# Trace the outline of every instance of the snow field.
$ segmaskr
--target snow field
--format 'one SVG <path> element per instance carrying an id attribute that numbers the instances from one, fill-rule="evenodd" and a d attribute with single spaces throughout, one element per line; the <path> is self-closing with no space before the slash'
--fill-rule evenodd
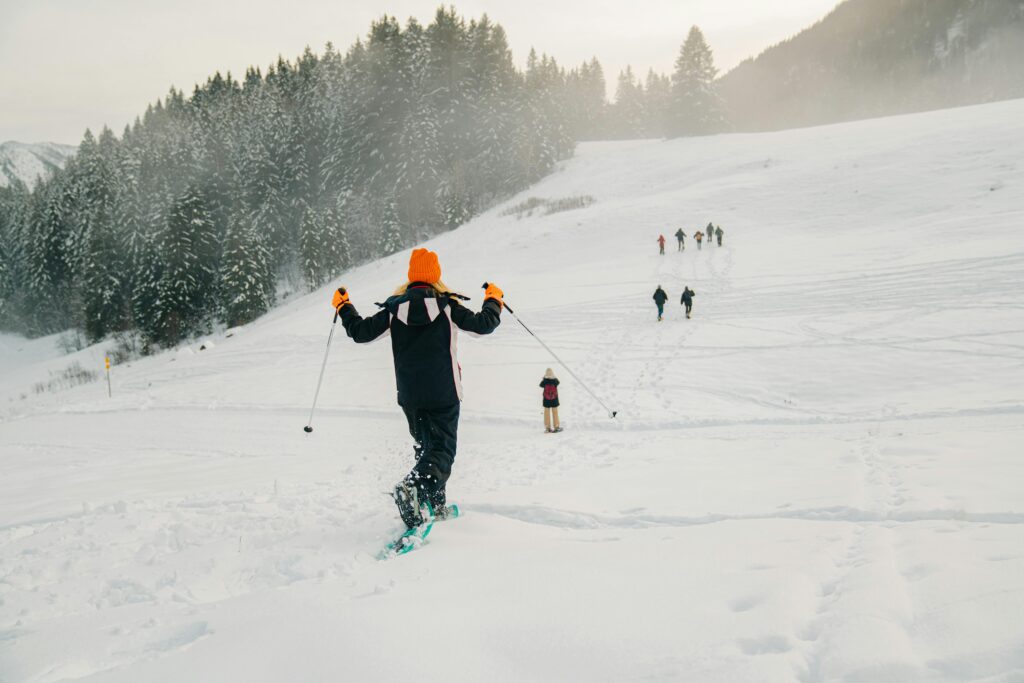
<path id="1" fill-rule="evenodd" d="M 271 313 L 204 352 L 163 354 L 114 369 L 114 399 L 101 382 L 19 400 L 26 387 L 75 359 L 95 365 L 100 349 L 9 367 L 0 378 L 0 681 L 400 680 L 414 670 L 418 681 L 494 680 L 1024 681 L 1024 464 L 1024 363 L 1024 234 L 1024 100 L 980 107 L 772 134 L 582 145 L 575 159 L 518 198 L 594 195 L 586 209 L 517 220 L 494 210 L 428 245 L 439 253 L 446 282 L 479 300 L 479 283 L 495 280 L 522 319 L 620 414 L 614 422 L 507 314 L 494 336 L 459 339 L 466 394 L 450 499 L 461 504 L 465 517 L 437 525 L 425 548 L 381 563 L 374 555 L 400 524 L 385 493 L 410 465 L 411 447 L 394 393 L 389 342 L 356 347 L 338 329 L 311 436 L 302 433 L 330 325 L 329 287 Z M 365 315 L 403 279 L 408 251 L 348 273 L 342 280 Z M 560 375 L 564 434 L 543 435 L 538 382 L 549 365 Z M 724 245 L 675 252 L 674 229 L 702 230 L 710 219 L 725 229 Z M 650 297 L 659 282 L 670 294 L 667 321 L 658 324 Z M 684 284 L 698 292 L 691 321 L 677 303 Z M 666 256 L 657 255 L 657 234 L 669 238 Z"/>

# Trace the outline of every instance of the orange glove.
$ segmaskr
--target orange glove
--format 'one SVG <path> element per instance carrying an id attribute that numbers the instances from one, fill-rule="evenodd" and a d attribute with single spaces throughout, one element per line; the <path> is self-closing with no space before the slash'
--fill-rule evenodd
<path id="1" fill-rule="evenodd" d="M 489 283 L 485 290 L 485 300 L 490 299 L 494 299 L 504 308 L 503 297 L 503 291 L 499 287 L 492 283 Z"/>
<path id="2" fill-rule="evenodd" d="M 332 305 L 338 311 L 346 305 L 350 305 L 349 295 L 346 289 L 344 287 L 337 289 L 333 296 Z"/>

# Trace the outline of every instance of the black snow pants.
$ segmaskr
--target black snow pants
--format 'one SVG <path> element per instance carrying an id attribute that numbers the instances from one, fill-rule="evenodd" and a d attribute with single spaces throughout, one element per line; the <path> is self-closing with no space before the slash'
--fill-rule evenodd
<path id="1" fill-rule="evenodd" d="M 435 509 L 442 508 L 446 502 L 445 486 L 451 472 L 456 453 L 458 424 L 460 412 L 460 403 L 444 408 L 409 408 L 402 406 L 407 419 L 410 433 L 413 437 L 416 462 L 408 477 L 430 500 Z"/>

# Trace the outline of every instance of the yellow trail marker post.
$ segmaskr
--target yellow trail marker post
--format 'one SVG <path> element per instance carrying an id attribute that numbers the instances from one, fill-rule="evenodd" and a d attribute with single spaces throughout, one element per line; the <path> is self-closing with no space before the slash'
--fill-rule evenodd
<path id="1" fill-rule="evenodd" d="M 106 375 L 108 387 L 108 398 L 112 396 L 111 384 L 110 373 L 110 361 L 109 357 L 105 357 L 105 365 Z"/>

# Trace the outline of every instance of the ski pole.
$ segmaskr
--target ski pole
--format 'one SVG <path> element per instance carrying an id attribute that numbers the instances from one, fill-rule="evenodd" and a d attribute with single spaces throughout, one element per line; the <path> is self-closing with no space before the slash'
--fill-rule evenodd
<path id="1" fill-rule="evenodd" d="M 589 388 L 585 382 L 577 376 L 567 364 L 563 361 L 517 316 L 512 308 L 506 303 L 502 302 L 505 308 L 513 317 L 568 373 L 609 413 L 609 417 L 614 419 L 618 412 L 612 410 Z M 486 289 L 490 283 L 484 283 L 483 288 Z"/>
<path id="2" fill-rule="evenodd" d="M 339 315 L 338 311 L 336 310 L 328 338 L 324 357 L 317 384 L 313 402 L 308 422 L 303 429 L 307 434 L 313 431 L 311 424 L 323 378 L 330 348 Z"/>

